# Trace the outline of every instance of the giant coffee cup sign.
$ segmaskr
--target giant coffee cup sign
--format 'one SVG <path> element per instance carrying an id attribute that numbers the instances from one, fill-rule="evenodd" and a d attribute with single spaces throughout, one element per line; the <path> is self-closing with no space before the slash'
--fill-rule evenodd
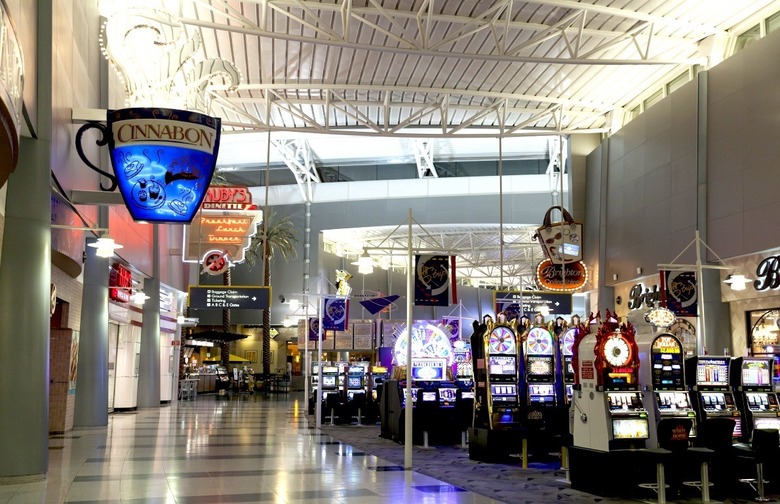
<path id="1" fill-rule="evenodd" d="M 202 201 L 210 183 L 214 170 L 220 142 L 220 119 L 189 111 L 159 108 L 128 108 L 108 112 L 107 120 L 111 158 L 120 191 L 127 207 L 134 220 L 183 223 L 191 222 Z"/>

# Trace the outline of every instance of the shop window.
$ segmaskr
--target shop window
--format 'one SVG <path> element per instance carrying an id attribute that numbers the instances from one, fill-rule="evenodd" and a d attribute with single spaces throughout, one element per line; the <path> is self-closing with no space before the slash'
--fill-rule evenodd
<path id="1" fill-rule="evenodd" d="M 745 48 L 760 38 L 760 25 L 755 25 L 755 26 L 747 30 L 737 37 L 735 52 L 737 52 Z"/>
<path id="2" fill-rule="evenodd" d="M 682 73 L 676 77 L 670 82 L 667 85 L 667 94 L 671 93 L 678 89 L 688 82 L 689 82 L 690 78 L 690 74 L 688 70 L 687 70 Z"/>
<path id="3" fill-rule="evenodd" d="M 646 110 L 653 105 L 657 103 L 664 97 L 663 90 L 661 89 L 654 93 L 644 100 L 643 105 L 644 103 L 644 110 Z"/>
<path id="4" fill-rule="evenodd" d="M 780 345 L 778 345 L 778 338 L 780 334 L 780 307 L 768 310 L 764 310 L 750 311 L 746 313 L 748 328 L 748 348 L 751 356 L 771 356 L 777 353 L 780 354 Z"/>
<path id="5" fill-rule="evenodd" d="M 767 33 L 769 33 L 779 28 L 780 28 L 780 11 L 766 18 L 766 29 Z"/>

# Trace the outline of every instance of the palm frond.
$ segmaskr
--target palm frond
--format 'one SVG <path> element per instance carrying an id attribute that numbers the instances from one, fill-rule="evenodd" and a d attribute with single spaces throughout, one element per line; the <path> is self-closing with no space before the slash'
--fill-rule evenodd
<path id="1" fill-rule="evenodd" d="M 249 248 L 246 253 L 247 262 L 250 268 L 254 267 L 258 260 L 264 257 L 264 249 L 270 261 L 277 254 L 286 260 L 294 259 L 298 256 L 296 247 L 299 242 L 292 220 L 287 216 L 277 219 L 277 213 L 269 211 L 266 217 L 266 233 L 268 244 L 267 249 L 264 245 L 264 237 L 261 229 L 253 238 Z"/>

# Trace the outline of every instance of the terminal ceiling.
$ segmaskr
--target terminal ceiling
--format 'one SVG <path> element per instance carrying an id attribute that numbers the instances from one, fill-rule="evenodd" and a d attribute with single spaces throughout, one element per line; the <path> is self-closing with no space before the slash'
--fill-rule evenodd
<path id="1" fill-rule="evenodd" d="M 420 177 L 435 177 L 437 157 L 451 156 L 455 145 L 461 146 L 461 158 L 497 158 L 499 137 L 510 146 L 507 156 L 555 156 L 556 138 L 591 133 L 607 135 L 624 125 L 627 115 L 654 90 L 681 76 L 690 78 L 732 54 L 739 34 L 780 8 L 779 1 L 761 0 L 331 0 L 198 0 L 182 2 L 179 18 L 189 35 L 199 34 L 206 58 L 222 58 L 233 63 L 242 75 L 238 87 L 217 86 L 210 91 L 210 113 L 221 116 L 226 133 L 220 163 L 229 179 L 229 170 L 246 173 L 266 167 L 266 141 L 271 144 L 269 163 L 291 169 L 305 198 L 311 198 L 311 186 L 321 182 L 319 167 L 370 158 L 375 164 L 414 160 Z M 462 235 L 477 247 L 492 248 L 497 237 L 476 238 L 497 226 L 476 229 L 442 228 L 435 229 L 438 236 Z M 522 253 L 504 252 L 511 272 L 530 269 Z M 375 241 L 365 231 L 343 240 Z M 474 262 L 481 271 L 491 271 L 485 263 Z"/>

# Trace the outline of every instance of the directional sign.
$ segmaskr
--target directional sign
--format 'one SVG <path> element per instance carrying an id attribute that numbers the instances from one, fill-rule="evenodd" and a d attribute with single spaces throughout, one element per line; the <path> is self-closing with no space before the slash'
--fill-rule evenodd
<path id="1" fill-rule="evenodd" d="M 190 286 L 189 291 L 189 307 L 195 309 L 267 309 L 270 305 L 270 287 L 228 286 Z"/>
<path id="2" fill-rule="evenodd" d="M 563 315 L 572 313 L 572 295 L 568 294 L 554 293 L 542 291 L 525 291 L 521 292 L 513 291 L 495 291 L 494 295 L 496 311 L 503 311 L 508 309 L 531 316 L 545 306 L 551 315 Z M 520 305 L 522 300 L 522 308 Z"/>

